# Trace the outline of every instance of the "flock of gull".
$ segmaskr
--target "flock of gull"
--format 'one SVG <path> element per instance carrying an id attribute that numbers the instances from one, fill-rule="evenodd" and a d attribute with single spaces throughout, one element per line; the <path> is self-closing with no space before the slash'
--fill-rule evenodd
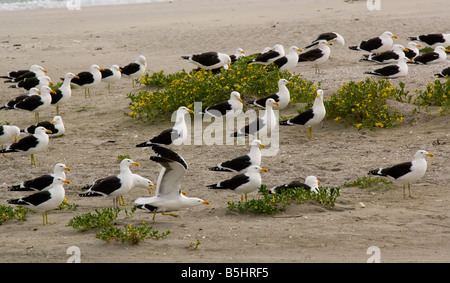
<path id="1" fill-rule="evenodd" d="M 93 63 L 89 71 L 77 73 L 66 73 L 59 87 L 52 89 L 52 83 L 44 68 L 35 64 L 26 70 L 12 71 L 2 76 L 11 88 L 21 89 L 27 92 L 5 103 L 0 110 L 22 110 L 35 113 L 36 124 L 22 129 L 13 125 L 0 125 L 0 153 L 24 153 L 31 156 L 31 164 L 35 166 L 34 154 L 45 151 L 48 147 L 50 138 L 64 135 L 65 129 L 58 107 L 70 99 L 73 88 L 83 88 L 86 97 L 90 96 L 90 89 L 103 82 L 109 85 L 120 80 L 122 76 L 131 78 L 133 86 L 135 79 L 145 74 L 147 67 L 146 58 L 141 55 L 134 62 L 122 67 L 114 65 L 106 70 Z M 209 203 L 201 198 L 188 197 L 179 185 L 189 166 L 182 156 L 170 149 L 171 145 L 181 145 L 188 136 L 185 116 L 194 112 L 183 106 L 178 109 L 174 125 L 135 147 L 150 147 L 156 155 L 149 158 L 162 167 L 155 186 L 151 180 L 131 172 L 130 167 L 140 165 L 129 158 L 120 162 L 119 174 L 98 179 L 81 189 L 80 197 L 108 196 L 113 198 L 113 206 L 125 204 L 123 197 L 134 187 L 146 187 L 152 196 L 151 187 L 156 188 L 155 196 L 137 198 L 134 202 L 135 206 L 153 213 L 154 220 L 156 212 L 176 216 L 167 212 Z M 233 137 L 249 136 L 250 150 L 248 154 L 229 159 L 209 168 L 210 171 L 232 172 L 233 176 L 225 180 L 206 186 L 211 189 L 225 189 L 241 195 L 241 200 L 261 186 L 261 172 L 268 172 L 261 164 L 262 137 L 268 137 L 276 126 L 302 125 L 308 128 L 308 139 L 313 140 L 311 129 L 322 121 L 326 114 L 323 99 L 323 91 L 319 88 L 312 107 L 294 117 L 278 122 L 274 111 L 286 108 L 290 102 L 289 81 L 280 78 L 277 93 L 252 101 L 247 101 L 246 105 L 263 108 L 264 114 L 232 134 Z M 446 46 L 450 46 L 450 34 L 428 34 L 408 38 L 412 41 L 405 47 L 393 41 L 398 37 L 387 31 L 381 35 L 361 42 L 357 45 L 349 46 L 350 50 L 369 52 L 362 56 L 361 60 L 386 65 L 365 73 L 389 79 L 407 76 L 409 63 L 428 65 L 446 61 Z M 320 73 L 319 66 L 330 58 L 330 46 L 334 43 L 345 45 L 345 39 L 335 31 L 321 34 L 307 46 L 305 52 L 296 46 L 291 46 L 286 54 L 283 46 L 279 44 L 266 48 L 248 63 L 265 65 L 274 64 L 281 70 L 292 71 L 300 62 L 314 62 L 316 73 Z M 64 183 L 69 183 L 64 172 L 71 170 L 65 164 L 57 163 L 52 173 L 9 187 L 10 191 L 33 191 L 34 193 L 20 198 L 8 200 L 10 204 L 27 206 L 38 211 L 43 211 L 43 223 L 48 225 L 47 212 L 59 206 L 65 199 Z M 423 177 L 427 168 L 425 157 L 434 155 L 423 150 L 418 150 L 411 161 L 388 167 L 370 170 L 368 174 L 389 177 L 403 184 L 403 195 L 407 184 L 410 196 L 410 184 Z M 239 47 L 233 55 L 216 52 L 207 52 L 180 57 L 201 68 L 215 73 L 228 70 L 237 59 L 246 53 Z M 230 99 L 203 109 L 202 114 L 217 117 L 234 118 L 242 112 L 243 102 L 238 91 L 230 93 Z M 316 193 L 320 182 L 316 176 L 308 176 L 304 183 L 297 180 L 271 188 L 269 193 L 276 193 L 289 188 L 304 188 Z M 39 121 L 39 112 L 51 105 L 55 106 L 57 115 L 50 121 Z M 420 42 L 434 48 L 431 52 L 419 53 Z M 442 77 L 449 75 L 450 67 L 435 75 Z"/>

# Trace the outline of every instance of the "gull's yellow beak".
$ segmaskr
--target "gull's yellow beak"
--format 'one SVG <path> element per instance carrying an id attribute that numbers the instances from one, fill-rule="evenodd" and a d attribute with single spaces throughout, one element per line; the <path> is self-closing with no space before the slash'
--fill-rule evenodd
<path id="1" fill-rule="evenodd" d="M 264 168 L 260 168 L 262 169 L 259 171 L 264 172 L 268 172 L 268 169 Z"/>
<path id="2" fill-rule="evenodd" d="M 274 102 L 274 105 L 279 106 L 279 103 L 278 102 Z"/>
<path id="3" fill-rule="evenodd" d="M 52 90 L 51 91 L 50 93 L 52 94 L 56 94 L 56 91 Z M 52 83 L 52 85 L 53 85 L 53 84 Z"/>
<path id="4" fill-rule="evenodd" d="M 18 140 L 18 138 L 16 137 L 14 137 L 14 142 L 17 142 Z"/>
<path id="5" fill-rule="evenodd" d="M 121 72 L 122 72 L 122 69 L 119 68 L 118 71 Z"/>
<path id="6" fill-rule="evenodd" d="M 69 167 L 65 167 L 64 170 L 68 171 L 72 171 L 71 170 Z"/>
<path id="7" fill-rule="evenodd" d="M 186 195 L 186 192 L 182 190 L 181 193 L 182 195 Z"/>
<path id="8" fill-rule="evenodd" d="M 79 79 L 81 78 L 77 75 L 75 76 L 74 77 L 74 78 Z"/>
<path id="9" fill-rule="evenodd" d="M 449 49 L 445 49 L 445 52 L 450 53 L 450 50 Z"/>
<path id="10" fill-rule="evenodd" d="M 414 61 L 410 59 L 407 61 L 410 63 L 414 63 Z"/>
<path id="11" fill-rule="evenodd" d="M 150 187 L 156 188 L 156 185 L 153 184 L 151 185 L 148 186 Z"/>
<path id="12" fill-rule="evenodd" d="M 203 204 L 209 205 L 211 203 L 208 201 L 204 201 Z"/>
<path id="13" fill-rule="evenodd" d="M 46 73 L 47 73 L 47 70 L 44 69 L 43 72 Z"/>
<path id="14" fill-rule="evenodd" d="M 318 180 L 318 184 L 320 184 L 320 180 Z"/>
<path id="15" fill-rule="evenodd" d="M 258 145 L 262 148 L 265 148 L 265 145 L 263 144 Z"/>
<path id="16" fill-rule="evenodd" d="M 403 51 L 405 52 L 409 52 L 409 49 L 408 48 L 404 48 Z"/>
<path id="17" fill-rule="evenodd" d="M 139 163 L 135 162 L 133 162 L 132 165 L 139 166 L 140 166 Z"/>
<path id="18" fill-rule="evenodd" d="M 55 85 L 51 82 L 49 82 L 49 85 L 51 86 Z"/>
<path id="19" fill-rule="evenodd" d="M 99 71 L 104 71 L 104 68 L 100 68 Z"/>
<path id="20" fill-rule="evenodd" d="M 194 111 L 190 109 L 189 108 L 188 113 L 193 114 L 194 114 Z"/>
<path id="21" fill-rule="evenodd" d="M 48 134 L 52 134 L 52 132 L 53 131 L 49 130 L 44 131 Z"/>
<path id="22" fill-rule="evenodd" d="M 238 100 L 242 103 L 243 103 L 243 101 L 240 97 Z"/>
<path id="23" fill-rule="evenodd" d="M 302 52 L 302 49 L 297 49 L 298 52 Z"/>
<path id="24" fill-rule="evenodd" d="M 63 182 L 67 184 L 71 184 L 72 183 L 68 180 L 64 180 Z"/>
<path id="25" fill-rule="evenodd" d="M 393 35 L 392 38 L 397 39 L 398 37 L 399 36 Z"/>
<path id="26" fill-rule="evenodd" d="M 426 156 L 433 157 L 434 157 L 434 154 L 430 153 L 429 153 L 427 154 L 426 155 Z"/>
<path id="27" fill-rule="evenodd" d="M 52 120 L 51 123 L 51 124 L 55 124 L 57 122 Z"/>

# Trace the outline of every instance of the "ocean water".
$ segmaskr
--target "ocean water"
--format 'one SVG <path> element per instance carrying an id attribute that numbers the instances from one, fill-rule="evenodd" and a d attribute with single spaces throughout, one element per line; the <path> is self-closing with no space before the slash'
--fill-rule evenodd
<path id="1" fill-rule="evenodd" d="M 63 8 L 67 8 L 71 10 L 78 10 L 83 8 L 81 7 L 90 6 L 113 5 L 126 4 L 137 4 L 142 3 L 163 2 L 169 0 L 0 0 L 0 11 L 28 10 L 37 9 Z"/>

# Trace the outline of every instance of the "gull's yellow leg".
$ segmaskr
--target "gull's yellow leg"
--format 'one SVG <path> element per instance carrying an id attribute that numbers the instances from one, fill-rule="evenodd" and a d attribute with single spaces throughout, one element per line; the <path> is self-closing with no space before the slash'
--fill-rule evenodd
<path id="1" fill-rule="evenodd" d="M 166 215 L 174 217 L 178 217 L 178 215 L 167 213 L 162 212 L 162 215 Z"/>
<path id="2" fill-rule="evenodd" d="M 31 165 L 36 165 L 35 161 L 34 154 L 31 154 Z"/>
<path id="3" fill-rule="evenodd" d="M 312 130 L 310 126 L 308 129 L 309 138 L 310 140 L 314 140 L 314 138 L 312 136 Z"/>

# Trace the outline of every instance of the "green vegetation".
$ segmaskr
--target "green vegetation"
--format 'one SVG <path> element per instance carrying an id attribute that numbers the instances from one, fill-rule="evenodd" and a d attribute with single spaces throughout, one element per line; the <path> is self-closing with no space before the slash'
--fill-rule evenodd
<path id="1" fill-rule="evenodd" d="M 25 207 L 17 206 L 19 207 L 14 207 L 2 205 L 0 205 L 0 225 L 10 220 L 26 221 L 27 219 L 27 215 L 31 210 Z"/>
<path id="2" fill-rule="evenodd" d="M 241 94 L 241 98 L 249 100 L 253 97 L 261 97 L 278 91 L 278 80 L 284 78 L 292 83 L 288 87 L 291 93 L 291 101 L 312 103 L 316 94 L 317 87 L 313 82 L 302 79 L 300 75 L 294 75 L 287 71 L 280 71 L 274 66 L 265 66 L 258 64 L 246 64 L 251 58 L 239 59 L 229 70 L 215 75 L 202 69 L 188 73 L 184 70 L 174 74 L 166 74 L 162 71 L 151 74 L 147 74 L 142 77 L 139 83 L 145 86 L 155 88 L 153 92 L 142 90 L 136 94 L 131 92 L 127 95 L 130 100 L 130 112 L 126 114 L 131 118 L 148 122 L 154 122 L 156 118 L 168 118 L 179 106 L 193 107 L 194 102 L 202 102 L 202 107 L 206 107 L 228 99 L 232 91 L 237 91 Z"/>
<path id="3" fill-rule="evenodd" d="M 437 79 L 433 82 L 428 83 L 426 89 L 422 91 L 417 89 L 416 90 L 417 96 L 413 103 L 420 108 L 422 108 L 429 112 L 429 106 L 439 106 L 439 110 L 438 113 L 442 115 L 447 115 L 450 111 L 450 81 L 448 78 L 442 83 L 441 80 Z"/>
<path id="4" fill-rule="evenodd" d="M 303 188 L 289 189 L 277 194 L 270 194 L 267 188 L 263 185 L 259 190 L 263 197 L 242 202 L 242 201 L 237 202 L 232 201 L 228 202 L 228 210 L 243 213 L 250 211 L 257 214 L 275 214 L 283 210 L 292 203 L 296 203 L 300 204 L 310 200 L 314 200 L 319 204 L 323 206 L 334 206 L 336 200 L 340 193 L 339 187 L 333 187 L 331 188 L 319 187 L 317 194 Z"/>
<path id="5" fill-rule="evenodd" d="M 103 240 L 107 242 L 114 241 L 119 241 L 123 244 L 128 242 L 132 244 L 138 244 L 145 239 L 153 238 L 154 239 L 159 239 L 164 238 L 170 234 L 170 231 L 159 233 L 158 231 L 154 230 L 152 226 L 149 226 L 144 223 L 143 222 L 143 226 L 138 227 L 131 224 L 125 225 L 123 229 L 115 227 L 104 227 L 101 233 L 96 233 L 96 238 Z"/>

